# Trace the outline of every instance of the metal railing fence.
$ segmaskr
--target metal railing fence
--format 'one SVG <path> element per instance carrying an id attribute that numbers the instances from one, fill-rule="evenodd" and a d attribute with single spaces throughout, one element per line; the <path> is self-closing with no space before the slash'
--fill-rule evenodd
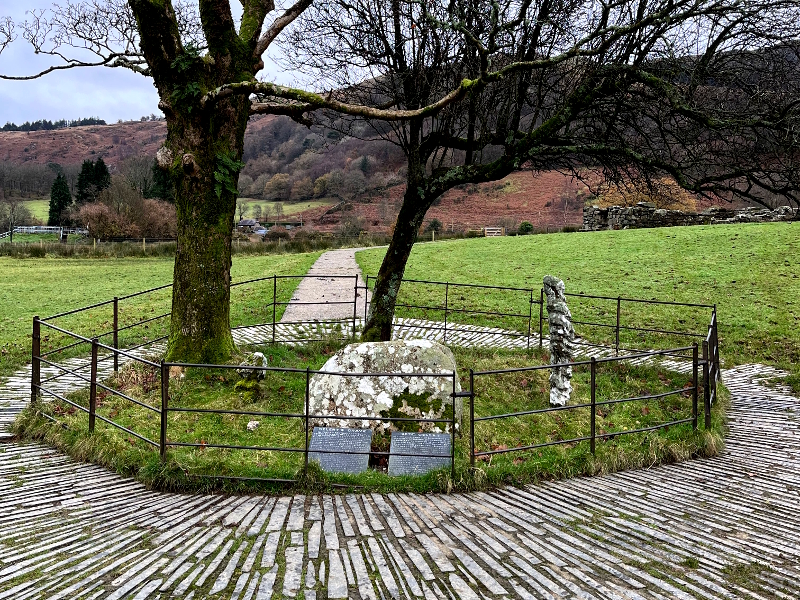
<path id="1" fill-rule="evenodd" d="M 338 415 L 309 414 L 309 386 L 312 375 L 323 374 L 356 377 L 443 377 L 442 374 L 411 373 L 355 374 L 327 373 L 317 370 L 274 367 L 252 368 L 271 372 L 293 373 L 305 377 L 305 407 L 303 411 L 287 412 L 218 410 L 176 405 L 170 403 L 170 367 L 198 369 L 235 369 L 240 367 L 228 365 L 192 364 L 148 360 L 135 351 L 164 340 L 167 336 L 132 334 L 136 329 L 148 327 L 169 317 L 169 311 L 144 317 L 136 314 L 125 324 L 119 319 L 126 304 L 171 288 L 168 284 L 47 317 L 33 319 L 31 401 L 36 403 L 42 395 L 59 400 L 88 415 L 88 431 L 94 431 L 97 419 L 156 448 L 164 458 L 169 448 L 205 446 L 247 451 L 273 451 L 301 453 L 307 467 L 309 452 L 309 421 L 316 420 L 349 419 Z M 514 371 L 533 371 L 552 369 L 555 365 L 536 365 L 515 369 L 469 372 L 469 387 L 457 393 L 455 374 L 443 375 L 453 379 L 453 403 L 459 398 L 469 399 L 469 447 L 470 465 L 478 457 L 501 453 L 527 451 L 551 445 L 589 442 L 591 452 L 595 451 L 597 441 L 691 422 L 697 428 L 699 395 L 702 391 L 705 429 L 711 428 L 711 410 L 717 398 L 717 382 L 720 378 L 720 359 L 716 306 L 580 294 L 568 294 L 575 297 L 616 303 L 616 321 L 603 326 L 612 328 L 615 335 L 614 356 L 573 362 L 563 366 L 590 369 L 590 403 L 497 414 L 475 414 L 476 381 Z M 619 399 L 597 399 L 596 372 L 599 365 L 666 358 L 692 362 L 692 412 L 680 419 L 636 430 L 597 433 L 595 420 L 596 410 L 607 404 L 656 401 L 674 394 L 685 393 L 686 388 Z M 524 320 L 528 332 L 507 332 L 527 339 L 526 348 L 535 340 L 533 329 L 538 329 L 538 343 L 541 348 L 544 335 L 544 298 L 541 289 L 537 300 L 532 289 L 407 279 L 406 283 L 428 285 L 443 290 L 443 305 L 434 306 L 416 305 L 426 309 L 443 311 L 443 322 L 430 328 L 440 328 L 444 337 L 459 331 L 460 325 L 451 315 L 478 314 L 480 318 L 511 317 Z M 305 433 L 305 445 L 291 448 L 277 445 L 247 446 L 220 443 L 214 446 L 181 441 L 169 435 L 168 420 L 169 413 L 195 413 L 232 414 L 284 418 L 301 422 Z M 660 328 L 642 328 L 622 324 L 620 307 L 624 302 L 667 305 L 711 309 L 711 317 L 701 343 L 660 350 L 621 355 L 620 332 L 629 329 L 695 338 L 698 333 Z M 590 409 L 590 427 L 586 434 L 567 440 L 534 440 L 513 448 L 475 451 L 475 432 L 480 423 L 537 414 L 582 409 Z M 281 341 L 277 330 L 279 311 L 290 303 L 292 281 L 303 277 L 296 275 L 274 275 L 235 283 L 230 287 L 250 293 L 263 298 L 256 285 L 265 285 L 270 302 L 262 302 L 263 312 L 269 319 L 253 325 L 239 324 L 234 328 L 266 326 L 271 329 L 271 344 Z M 158 441 L 97 412 L 98 399 L 101 395 L 113 397 L 159 415 L 160 428 Z M 117 390 L 107 380 L 108 375 L 119 372 L 121 358 L 152 372 L 152 379 L 160 390 L 160 406 Z M 452 294 L 464 290 L 487 290 L 521 296 L 527 300 L 528 312 L 472 310 L 451 303 Z M 87 334 L 78 333 L 53 323 L 89 311 L 109 311 L 102 323 L 112 324 Z M 353 280 L 354 300 L 340 303 L 353 306 L 352 317 L 330 320 L 331 324 L 347 325 L 340 332 L 343 338 L 355 336 L 358 324 L 358 300 L 361 292 L 368 293 L 370 277 L 362 287 L 355 276 L 325 276 Z M 89 384 L 89 398 L 84 405 L 58 385 L 65 380 Z M 433 420 L 450 424 L 451 437 L 451 468 L 455 470 L 456 418 L 454 409 L 451 418 Z M 58 346 L 42 347 L 43 330 L 62 337 L 68 343 Z M 90 358 L 82 362 L 65 364 L 59 357 L 77 355 L 83 346 L 88 346 Z M 42 380 L 41 371 L 43 364 L 56 372 Z M 406 419 L 383 419 L 423 423 L 431 420 L 410 418 Z M 369 451 L 373 456 L 388 456 L 389 452 Z M 121 336 L 124 332 L 131 344 L 123 346 Z M 492 333 L 501 335 L 505 332 L 496 327 Z M 404 302 L 398 308 L 412 308 Z M 294 342 L 316 341 L 311 338 Z M 325 301 L 308 304 L 331 304 Z"/>

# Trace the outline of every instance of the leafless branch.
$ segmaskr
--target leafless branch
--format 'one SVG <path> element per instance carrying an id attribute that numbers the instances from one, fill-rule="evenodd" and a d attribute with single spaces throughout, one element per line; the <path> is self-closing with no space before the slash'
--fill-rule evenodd
<path id="1" fill-rule="evenodd" d="M 282 31 L 300 16 L 311 4 L 314 0 L 299 0 L 289 8 L 280 16 L 276 18 L 259 40 L 256 49 L 255 56 L 261 56 Z"/>

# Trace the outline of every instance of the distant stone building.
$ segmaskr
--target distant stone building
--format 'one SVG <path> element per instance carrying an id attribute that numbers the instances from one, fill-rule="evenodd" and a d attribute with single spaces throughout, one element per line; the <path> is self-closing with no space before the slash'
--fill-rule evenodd
<path id="1" fill-rule="evenodd" d="M 251 233 L 260 227 L 260 223 L 254 219 L 241 219 L 237 225 L 238 230 L 244 233 Z"/>

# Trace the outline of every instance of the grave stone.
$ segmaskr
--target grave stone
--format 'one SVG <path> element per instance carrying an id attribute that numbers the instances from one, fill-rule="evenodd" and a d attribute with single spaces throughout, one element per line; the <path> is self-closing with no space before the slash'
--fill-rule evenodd
<path id="1" fill-rule="evenodd" d="M 451 465 L 451 438 L 450 434 L 420 433 L 395 431 L 391 433 L 390 454 L 388 465 L 388 474 L 393 476 L 402 475 L 421 475 L 438 468 Z M 405 454 L 430 455 L 441 455 L 439 456 L 398 456 L 394 453 Z"/>
<path id="2" fill-rule="evenodd" d="M 322 427 L 314 427 L 309 447 L 309 461 L 318 461 L 324 471 L 334 473 L 358 474 L 368 469 L 369 453 L 371 447 L 372 429 L 364 429 Z M 345 452 L 365 452 L 365 454 L 349 454 Z M 318 452 L 323 451 L 337 451 L 335 452 Z"/>

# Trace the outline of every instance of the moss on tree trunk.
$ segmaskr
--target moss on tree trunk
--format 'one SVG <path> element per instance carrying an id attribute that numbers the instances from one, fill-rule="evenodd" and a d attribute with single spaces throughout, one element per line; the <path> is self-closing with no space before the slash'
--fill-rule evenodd
<path id="1" fill-rule="evenodd" d="M 190 114 L 169 124 L 167 145 L 173 156 L 170 172 L 176 184 L 176 200 L 178 231 L 177 250 L 175 260 L 171 323 L 167 355 L 169 360 L 192 362 L 217 363 L 226 361 L 235 350 L 230 324 L 231 242 L 236 205 L 236 190 L 239 168 L 237 164 L 242 155 L 244 131 L 247 123 L 249 108 L 247 97 L 223 101 L 214 115 Z"/>

